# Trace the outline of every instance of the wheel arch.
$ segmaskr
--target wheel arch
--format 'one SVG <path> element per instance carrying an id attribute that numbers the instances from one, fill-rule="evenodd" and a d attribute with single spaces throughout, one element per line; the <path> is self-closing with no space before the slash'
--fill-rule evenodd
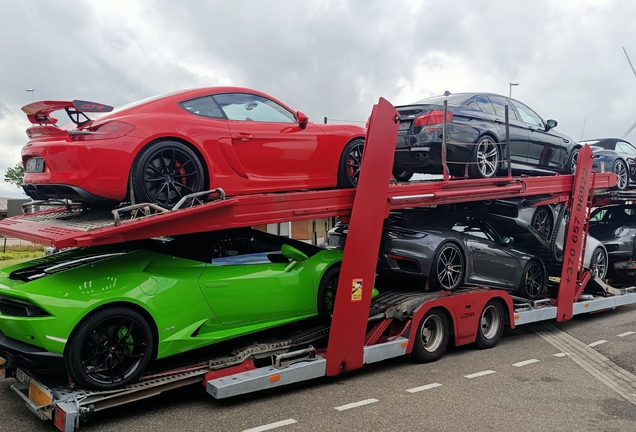
<path id="1" fill-rule="evenodd" d="M 207 159 L 199 147 L 192 142 L 185 138 L 172 135 L 167 135 L 165 136 L 155 137 L 147 142 L 138 149 L 129 170 L 129 183 L 135 163 L 135 161 L 140 153 L 147 148 L 152 145 L 162 141 L 173 141 L 178 142 L 184 145 L 194 152 L 199 159 L 204 169 L 204 187 L 206 190 L 210 188 L 211 172 L 211 167 L 210 167 Z M 128 189 L 128 194 L 131 192 Z"/>
<path id="2" fill-rule="evenodd" d="M 144 307 L 132 302 L 120 301 L 113 302 L 102 304 L 86 313 L 78 320 L 70 334 L 68 339 L 70 340 L 75 334 L 80 323 L 85 320 L 89 316 L 104 309 L 115 308 L 124 308 L 132 310 L 140 314 L 146 321 L 150 327 L 154 340 L 154 346 L 151 361 L 156 359 L 158 352 L 159 340 L 158 327 L 152 315 Z M 64 350 L 64 354 L 66 354 L 68 343 L 67 343 Z"/>

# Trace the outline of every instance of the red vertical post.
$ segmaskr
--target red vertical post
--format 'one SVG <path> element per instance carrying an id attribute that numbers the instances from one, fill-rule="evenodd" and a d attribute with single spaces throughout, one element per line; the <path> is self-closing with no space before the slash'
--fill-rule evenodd
<path id="1" fill-rule="evenodd" d="M 572 196 L 570 203 L 570 215 L 568 227 L 565 239 L 565 245 L 563 259 L 563 265 L 557 300 L 557 321 L 567 321 L 573 317 L 573 304 L 576 300 L 579 264 L 583 252 L 584 236 L 584 227 L 592 179 L 592 150 L 586 145 L 580 149 L 573 183 Z"/>
<path id="2" fill-rule="evenodd" d="M 359 369 L 363 364 L 363 348 L 364 344 L 383 223 L 389 212 L 388 194 L 398 130 L 398 111 L 386 100 L 381 97 L 372 112 L 363 153 L 363 158 L 344 251 L 327 351 L 327 375 L 332 376 L 348 370 Z"/>

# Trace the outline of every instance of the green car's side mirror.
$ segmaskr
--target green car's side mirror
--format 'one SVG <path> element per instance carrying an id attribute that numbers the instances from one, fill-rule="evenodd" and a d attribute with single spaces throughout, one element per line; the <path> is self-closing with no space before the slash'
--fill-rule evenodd
<path id="1" fill-rule="evenodd" d="M 289 245 L 285 244 L 281 246 L 281 253 L 286 257 L 292 261 L 286 266 L 285 270 L 286 272 L 290 271 L 295 267 L 298 262 L 302 262 L 308 259 L 307 255 L 301 251 Z"/>

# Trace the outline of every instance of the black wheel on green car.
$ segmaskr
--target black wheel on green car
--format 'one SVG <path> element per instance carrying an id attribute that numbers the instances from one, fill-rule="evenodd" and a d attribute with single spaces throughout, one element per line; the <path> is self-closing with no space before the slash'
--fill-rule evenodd
<path id="1" fill-rule="evenodd" d="M 329 268 L 324 275 L 320 283 L 318 290 L 318 315 L 321 320 L 327 323 L 330 323 L 333 315 L 337 288 L 339 279 L 340 270 L 340 266 Z"/>
<path id="2" fill-rule="evenodd" d="M 94 390 L 109 390 L 123 387 L 134 382 L 140 377 L 151 358 L 154 347 L 153 335 L 150 327 L 146 320 L 138 313 L 130 309 L 118 307 L 100 310 L 88 315 L 75 329 L 69 340 L 65 355 L 66 368 L 74 382 L 81 387 Z"/>

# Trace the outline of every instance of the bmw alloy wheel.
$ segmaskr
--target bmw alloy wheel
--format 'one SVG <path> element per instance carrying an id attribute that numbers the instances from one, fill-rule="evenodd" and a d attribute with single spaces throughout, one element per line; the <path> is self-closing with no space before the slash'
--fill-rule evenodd
<path id="1" fill-rule="evenodd" d="M 477 163 L 480 174 L 484 178 L 490 178 L 496 174 L 498 165 L 499 164 L 498 157 L 497 145 L 491 138 L 485 137 L 479 143 L 477 147 Z"/>
<path id="2" fill-rule="evenodd" d="M 617 177 L 617 189 L 623 191 L 621 190 L 625 190 L 628 184 L 628 171 L 626 166 L 624 162 L 620 160 L 617 160 L 613 167 L 613 171 Z"/>

